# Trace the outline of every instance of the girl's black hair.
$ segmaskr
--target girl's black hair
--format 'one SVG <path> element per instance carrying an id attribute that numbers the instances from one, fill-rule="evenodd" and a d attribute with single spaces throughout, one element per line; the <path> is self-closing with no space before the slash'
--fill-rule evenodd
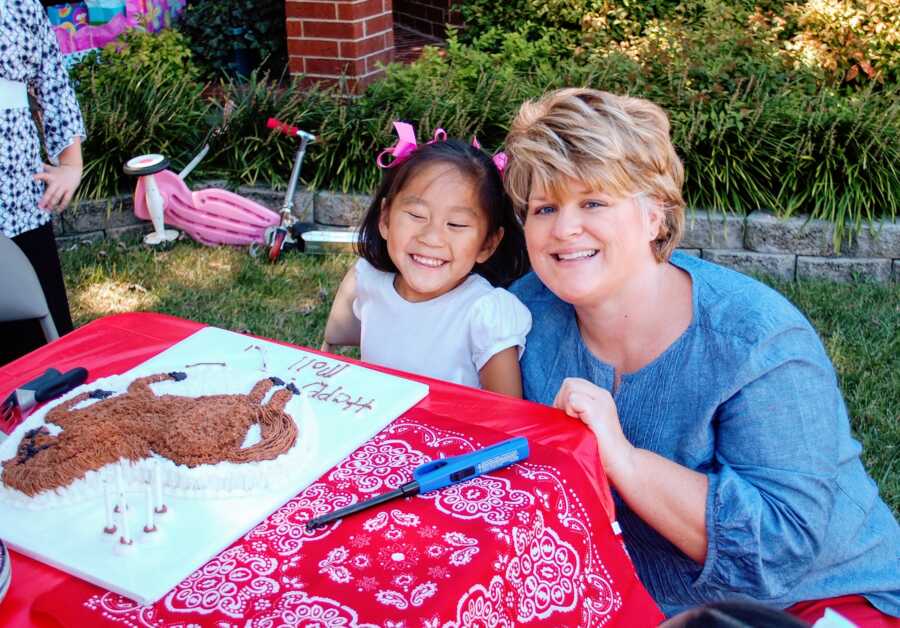
<path id="1" fill-rule="evenodd" d="M 451 165 L 472 181 L 477 190 L 477 198 L 488 219 L 488 237 L 503 227 L 504 235 L 492 256 L 487 261 L 474 265 L 473 272 L 481 275 L 493 285 L 504 287 L 528 271 L 529 265 L 522 226 L 515 213 L 511 202 L 504 190 L 501 175 L 490 157 L 482 150 L 460 140 L 450 139 L 420 146 L 399 165 L 385 169 L 382 180 L 362 221 L 357 252 L 375 268 L 387 272 L 399 272 L 388 254 L 387 244 L 378 229 L 383 202 L 387 208 L 414 173 L 431 164 L 441 163 Z"/>

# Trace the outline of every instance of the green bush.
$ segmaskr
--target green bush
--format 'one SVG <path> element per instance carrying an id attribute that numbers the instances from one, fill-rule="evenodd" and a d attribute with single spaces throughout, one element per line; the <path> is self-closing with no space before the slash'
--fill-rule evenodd
<path id="1" fill-rule="evenodd" d="M 182 17 L 179 29 L 187 36 L 192 52 L 203 67 L 206 78 L 214 79 L 237 75 L 241 69 L 236 65 L 237 54 L 245 54 L 258 70 L 270 71 L 278 75 L 287 65 L 284 1 L 278 0 L 200 0 L 189 4 Z"/>
<path id="2" fill-rule="evenodd" d="M 695 208 L 741 213 L 763 208 L 785 215 L 802 213 L 835 221 L 838 233 L 876 217 L 896 217 L 900 198 L 900 87 L 886 80 L 850 88 L 823 80 L 822 75 L 791 63 L 780 46 L 786 32 L 763 29 L 749 9 L 708 0 L 697 15 L 673 13 L 668 19 L 648 18 L 639 35 L 562 57 L 550 31 L 531 38 L 524 32 L 499 33 L 492 51 L 451 37 L 445 50 L 429 49 L 418 63 L 407 66 L 393 65 L 363 93 L 350 98 L 338 89 L 302 90 L 299 85 L 274 82 L 264 73 L 253 73 L 247 81 L 224 81 L 206 92 L 218 94 L 214 102 L 199 98 L 202 88 L 191 71 L 156 73 L 147 60 L 121 59 L 128 72 L 112 72 L 113 64 L 93 63 L 77 71 L 90 134 L 85 148 L 88 194 L 132 187 L 119 174 L 122 161 L 135 153 L 165 151 L 177 164 L 185 162 L 229 100 L 234 114 L 195 175 L 230 179 L 236 183 L 267 183 L 284 186 L 297 141 L 268 131 L 263 122 L 272 115 L 317 134 L 318 140 L 307 152 L 301 180 L 314 188 L 369 192 L 381 176 L 373 161 L 379 150 L 395 143 L 391 122 L 400 118 L 414 123 L 422 142 L 440 125 L 453 137 L 477 137 L 488 150 L 500 149 L 510 122 L 522 101 L 563 86 L 586 86 L 648 98 L 661 105 L 671 117 L 674 142 L 686 166 L 686 201 Z M 143 59 L 137 46 L 124 51 Z"/>
<path id="3" fill-rule="evenodd" d="M 304 126 L 314 101 L 310 94 L 271 80 L 267 73 L 254 71 L 245 81 L 228 80 L 220 83 L 217 90 L 221 95 L 221 100 L 212 104 L 215 113 L 209 126 L 222 123 L 224 103 L 228 104 L 229 114 L 222 132 L 212 144 L 211 151 L 199 167 L 196 176 L 215 177 L 246 184 L 266 183 L 279 188 L 284 187 L 289 176 L 293 158 L 298 145 L 297 140 L 269 130 L 266 126 L 267 118 L 273 117 L 295 125 Z M 305 162 L 304 173 L 309 172 L 309 162 Z"/>
<path id="4" fill-rule="evenodd" d="M 529 41 L 543 40 L 552 42 L 554 52 L 561 57 L 608 52 L 610 48 L 633 49 L 641 38 L 651 38 L 674 28 L 691 28 L 714 17 L 724 26 L 741 28 L 747 37 L 758 38 L 774 45 L 776 56 L 786 65 L 814 74 L 824 83 L 860 87 L 871 81 L 896 83 L 900 75 L 900 3 L 894 0 L 807 0 L 801 3 L 782 0 L 743 0 L 725 3 L 715 0 L 516 0 L 502 3 L 492 0 L 467 0 L 459 6 L 467 27 L 461 31 L 460 40 L 481 50 L 498 53 L 507 33 L 517 33 Z"/>
<path id="5" fill-rule="evenodd" d="M 870 0 L 863 2 L 848 0 L 819 0 L 815 2 L 788 5 L 784 18 L 784 30 L 791 35 L 783 40 L 786 54 L 794 64 L 820 71 L 827 82 L 851 85 L 864 85 L 871 81 L 897 82 L 900 77 L 900 4 L 894 0 Z M 777 22 L 777 17 L 769 16 L 769 22 Z M 765 18 L 761 11 L 756 16 Z"/>
<path id="6" fill-rule="evenodd" d="M 103 49 L 89 53 L 72 71 L 72 78 L 77 84 L 89 76 L 102 83 L 120 81 L 127 76 L 143 76 L 150 73 L 157 80 L 193 81 L 199 77 L 199 70 L 195 64 L 186 38 L 178 32 L 169 29 L 152 34 L 140 28 L 125 31 L 117 41 L 106 45 Z"/>
<path id="7" fill-rule="evenodd" d="M 203 120 L 209 106 L 202 97 L 203 85 L 196 81 L 198 72 L 181 35 L 171 30 L 153 35 L 137 30 L 126 33 L 119 44 L 111 44 L 98 53 L 93 53 L 73 69 L 73 77 L 85 121 L 87 136 L 83 148 L 85 164 L 83 180 L 79 192 L 80 197 L 96 198 L 111 195 L 127 187 L 123 178 L 122 166 L 129 158 L 143 153 L 160 152 L 174 159 L 185 158 L 202 136 Z"/>

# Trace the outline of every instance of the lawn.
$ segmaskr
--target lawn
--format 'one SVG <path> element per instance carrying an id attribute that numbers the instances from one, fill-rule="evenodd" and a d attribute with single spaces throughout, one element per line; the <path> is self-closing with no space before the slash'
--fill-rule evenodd
<path id="1" fill-rule="evenodd" d="M 155 251 L 138 244 L 105 241 L 62 251 L 62 260 L 75 321 L 78 326 L 105 315 L 131 311 L 150 310 L 187 318 L 236 331 L 247 332 L 308 346 L 318 347 L 334 290 L 352 260 L 351 256 L 322 256 L 288 255 L 276 266 L 251 258 L 244 250 L 201 247 L 190 242 L 179 242 L 169 250 Z M 864 462 L 896 516 L 900 516 L 900 293 L 898 284 L 840 284 L 819 282 L 771 283 L 805 312 L 821 335 L 838 373 L 851 415 L 854 433 L 864 446 Z"/>

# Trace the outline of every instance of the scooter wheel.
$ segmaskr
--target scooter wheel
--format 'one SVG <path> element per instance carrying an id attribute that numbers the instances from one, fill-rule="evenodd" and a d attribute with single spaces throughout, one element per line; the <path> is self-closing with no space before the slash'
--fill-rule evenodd
<path id="1" fill-rule="evenodd" d="M 268 255 L 269 261 L 273 263 L 277 261 L 282 251 L 287 234 L 287 231 L 283 229 L 278 229 L 273 235 L 272 243 L 269 249 L 269 253 Z"/>

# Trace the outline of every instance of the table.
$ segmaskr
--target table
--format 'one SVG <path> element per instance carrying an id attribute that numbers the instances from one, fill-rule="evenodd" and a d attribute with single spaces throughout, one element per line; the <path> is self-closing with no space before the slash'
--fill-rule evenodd
<path id="1" fill-rule="evenodd" d="M 378 369 L 429 383 L 431 394 L 352 455 L 191 576 L 156 605 L 143 607 L 13 552 L 13 583 L 0 609 L 0 625 L 166 625 L 170 624 L 253 625 L 275 621 L 345 625 L 400 625 L 507 625 L 529 621 L 557 625 L 655 625 L 663 617 L 639 582 L 611 522 L 614 508 L 591 432 L 559 411 L 535 404 L 386 369 Z M 48 368 L 88 367 L 91 380 L 126 371 L 202 328 L 202 324 L 159 314 L 137 313 L 102 318 L 0 369 L 1 396 Z M 407 479 L 412 468 L 439 453 L 451 455 L 498 441 L 510 434 L 528 436 L 534 452 L 528 462 L 449 490 L 388 505 L 314 533 L 304 533 L 302 522 L 347 500 L 386 490 Z"/>

